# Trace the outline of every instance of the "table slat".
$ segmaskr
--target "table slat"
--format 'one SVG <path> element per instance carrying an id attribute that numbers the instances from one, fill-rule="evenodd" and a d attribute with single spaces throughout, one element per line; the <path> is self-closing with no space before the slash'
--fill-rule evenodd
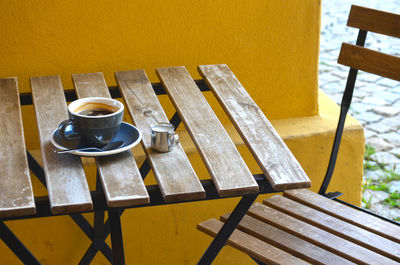
<path id="1" fill-rule="evenodd" d="M 116 155 L 96 158 L 96 162 L 107 201 L 108 205 L 111 207 L 124 207 L 134 205 L 145 204 L 149 203 L 149 196 L 146 189 L 138 168 L 130 150 Z M 77 94 L 79 98 L 98 96 L 110 98 L 110 94 L 102 73 L 89 73 L 87 74 L 76 74 L 72 75 Z"/>
<path id="2" fill-rule="evenodd" d="M 58 126 L 60 122 L 68 118 L 67 107 L 61 81 L 59 76 L 48 76 L 46 77 L 34 77 L 30 79 L 33 99 L 37 121 L 42 155 L 47 186 L 52 212 L 56 214 L 80 211 L 88 211 L 93 209 L 90 193 L 80 158 L 76 156 L 64 154 L 56 154 L 56 149 L 52 144 L 50 140 L 53 132 Z"/>
<path id="3" fill-rule="evenodd" d="M 220 196 L 228 196 L 239 195 L 258 192 L 259 188 L 252 175 L 239 153 L 234 144 L 190 75 L 184 67 L 157 68 L 157 73 L 182 119 L 208 169 Z"/>
<path id="4" fill-rule="evenodd" d="M 272 208 L 256 202 L 250 209 L 247 214 L 255 218 L 272 225 L 293 235 L 316 245 L 340 256 L 358 264 L 398 264 L 398 263 L 386 257 L 332 234 L 328 232 L 292 217 Z"/>
<path id="5" fill-rule="evenodd" d="M 150 126 L 154 125 L 160 122 L 169 122 L 167 117 L 148 79 L 144 70 L 130 71 L 116 72 L 115 75 L 122 94 L 124 98 L 132 118 L 137 128 L 141 131 L 143 136 L 142 145 L 150 162 L 155 176 L 157 180 L 164 198 L 168 202 L 205 198 L 205 192 L 182 147 L 180 143 L 170 152 L 166 153 L 161 153 L 153 152 L 151 148 L 151 135 Z"/>
<path id="6" fill-rule="evenodd" d="M 36 212 L 30 175 L 28 165 L 23 130 L 22 118 L 21 114 L 19 96 L 17 85 L 17 78 L 0 79 L 0 170 L 0 217 L 7 217 L 33 214 Z"/>
<path id="7" fill-rule="evenodd" d="M 311 183 L 304 171 L 293 155 L 266 117 L 235 76 L 231 71 L 227 65 L 203 65 L 198 68 L 200 73 L 206 81 L 214 93 L 256 160 L 263 172 L 267 177 L 274 190 L 279 190 L 310 187 Z"/>

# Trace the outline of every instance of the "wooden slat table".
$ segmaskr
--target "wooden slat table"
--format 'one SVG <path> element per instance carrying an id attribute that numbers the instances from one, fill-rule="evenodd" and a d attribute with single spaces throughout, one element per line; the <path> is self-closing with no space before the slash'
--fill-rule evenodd
<path id="1" fill-rule="evenodd" d="M 102 253 L 116 264 L 124 264 L 124 257 L 120 216 L 124 209 L 237 196 L 243 197 L 201 260 L 201 264 L 210 264 L 259 194 L 309 187 L 310 181 L 296 160 L 262 112 L 226 65 L 199 66 L 199 71 L 206 81 L 195 82 L 184 67 L 158 68 L 156 72 L 164 88 L 158 84 L 151 84 L 143 70 L 116 72 L 115 77 L 119 88 L 108 88 L 102 73 L 72 74 L 75 92 L 63 90 L 59 76 L 31 77 L 32 94 L 18 96 L 17 78 L 0 79 L 0 122 L 6 126 L 0 126 L 0 232 L 0 237 L 25 263 L 38 264 L 38 260 L 25 248 L 3 222 L 7 220 L 42 217 L 68 213 L 93 242 L 80 263 L 89 263 L 99 249 L 93 246 L 100 244 Z M 60 122 L 68 118 L 66 96 L 71 100 L 90 96 L 111 97 L 122 97 L 135 125 L 143 135 L 142 144 L 147 160 L 139 167 L 130 151 L 110 156 L 96 158 L 98 185 L 95 191 L 90 191 L 80 157 L 67 154 L 58 154 L 49 140 Z M 180 142 L 170 153 L 156 153 L 151 150 L 150 135 L 150 126 L 162 122 L 169 122 L 166 114 L 157 98 L 156 92 L 163 93 L 165 89 L 177 111 L 170 122 L 177 126 L 181 118 L 210 174 L 211 180 L 200 181 Z M 200 90 L 199 85 L 205 90 L 207 82 L 258 163 L 263 174 L 252 175 L 237 149 Z M 31 95 L 33 100 L 38 127 L 44 172 L 29 153 L 27 158 L 24 140 L 19 98 L 24 102 Z M 28 161 L 32 172 L 40 178 L 45 178 L 49 197 L 34 199 L 28 167 Z M 158 184 L 145 187 L 143 179 L 152 168 Z M 94 229 L 82 215 L 85 212 L 94 212 Z M 293 264 L 302 262 L 290 255 L 281 258 Z M 223 225 L 217 220 L 209 232 L 214 233 Z M 235 245 L 235 237 L 246 236 L 235 232 L 227 243 Z M 112 252 L 104 240 L 111 233 Z M 265 251 L 274 255 L 273 247 L 265 244 Z M 104 225 L 104 210 L 109 212 L 109 219 Z"/>

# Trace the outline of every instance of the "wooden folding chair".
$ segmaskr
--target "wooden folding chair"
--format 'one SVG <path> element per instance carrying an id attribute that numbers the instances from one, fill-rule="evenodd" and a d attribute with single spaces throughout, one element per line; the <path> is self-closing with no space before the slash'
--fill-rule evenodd
<path id="1" fill-rule="evenodd" d="M 380 11 L 352 5 L 347 25 L 359 29 L 356 45 L 343 43 L 338 60 L 339 63 L 350 67 L 347 81 L 341 104 L 338 124 L 327 172 L 319 191 L 315 193 L 305 189 L 284 191 L 283 196 L 276 195 L 252 206 L 229 239 L 227 244 L 244 252 L 249 255 L 259 264 L 292 264 L 296 263 L 335 264 L 400 264 L 400 224 L 340 200 L 336 198 L 341 192 L 327 193 L 327 188 L 334 170 L 346 116 L 349 109 L 357 75 L 359 70 L 395 80 L 400 81 L 400 58 L 369 49 L 363 47 L 365 42 L 368 31 L 393 37 L 400 37 L 400 15 Z M 199 224 L 198 229 L 212 236 L 216 235 L 229 214 L 221 216 L 221 220 L 211 219 Z"/>

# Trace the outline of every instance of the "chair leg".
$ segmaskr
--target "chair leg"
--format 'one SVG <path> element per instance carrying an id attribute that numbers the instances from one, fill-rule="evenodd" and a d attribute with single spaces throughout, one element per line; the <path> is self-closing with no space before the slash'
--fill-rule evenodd
<path id="1" fill-rule="evenodd" d="M 0 222 L 0 237 L 3 241 L 13 252 L 24 264 L 30 264 L 34 265 L 36 264 L 40 265 L 40 263 L 33 255 L 22 243 L 12 232 L 6 225 L 4 222 Z"/>

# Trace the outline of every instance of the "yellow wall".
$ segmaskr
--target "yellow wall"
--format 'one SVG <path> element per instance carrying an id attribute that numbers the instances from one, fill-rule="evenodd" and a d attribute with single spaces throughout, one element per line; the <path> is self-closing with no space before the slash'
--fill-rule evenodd
<path id="1" fill-rule="evenodd" d="M 65 89 L 72 89 L 71 73 L 103 72 L 109 85 L 115 85 L 113 73 L 122 70 L 145 69 L 152 82 L 158 82 L 154 71 L 157 67 L 185 65 L 195 79 L 200 77 L 196 70 L 197 65 L 206 64 L 227 63 L 277 129 L 312 180 L 314 191 L 318 187 L 325 170 L 337 116 L 337 106 L 323 107 L 333 103 L 322 95 L 318 100 L 317 78 L 320 13 L 320 0 L 243 0 L 129 1 L 72 1 L 1 1 L 0 18 L 0 77 L 18 76 L 21 91 L 30 91 L 28 77 L 60 74 Z M 211 238 L 194 229 L 197 223 L 232 210 L 239 198 L 127 210 L 122 217 L 125 250 L 127 264 L 193 264 L 202 255 Z M 41 219 L 7 222 L 9 226 L 43 264 L 77 264 L 89 245 L 89 241 L 67 216 Z M 345 198 L 354 203 L 360 203 L 363 140 L 362 129 L 356 121 L 347 126 L 339 160 L 343 165 L 337 167 L 331 189 L 350 191 Z M 33 107 L 23 107 L 23 112 L 26 141 L 29 149 L 37 149 L 38 143 Z M 229 248 L 225 248 L 214 264 L 254 264 L 248 257 Z M 248 162 L 253 173 L 261 173 L 222 112 L 218 111 L 244 158 Z M 197 173 L 203 178 L 208 176 L 199 156 L 193 153 L 193 147 L 188 140 L 186 149 Z M 0 264 L 15 264 L 17 260 L 0 240 Z M 95 168 L 89 159 L 85 161 L 89 185 L 93 190 Z M 46 190 L 32 177 L 35 194 L 46 195 Z M 143 160 L 141 146 L 133 150 L 139 164 Z M 94 264 L 108 264 L 102 254 L 97 254 Z M 354 177 L 345 179 L 344 173 L 352 172 Z M 215 105 L 215 99 L 207 95 L 207 99 Z M 92 222 L 93 214 L 87 214 L 88 221 Z M 145 183 L 154 184 L 152 176 Z M 350 167 L 350 161 L 355 162 L 356 167 Z M 40 155 L 37 150 L 33 152 L 39 159 Z M 181 130 L 180 135 L 185 138 L 185 132 Z M 164 95 L 163 104 L 168 105 Z M 322 103 L 318 112 L 318 102 Z"/>
<path id="2" fill-rule="evenodd" d="M 42 0 L 7 1 L 2 0 L 0 11 L 0 30 L 1 34 L 0 49 L 0 77 L 18 76 L 22 91 L 29 91 L 28 77 L 33 76 L 60 74 L 65 88 L 72 88 L 71 73 L 103 72 L 109 85 L 115 84 L 113 73 L 120 70 L 145 69 L 152 81 L 158 81 L 154 71 L 155 67 L 185 65 L 195 78 L 200 78 L 196 71 L 196 66 L 202 64 L 227 63 L 270 118 L 274 119 L 288 117 L 317 114 L 317 69 L 320 4 L 320 0 L 246 0 L 204 0 L 200 1 L 190 0 L 157 0 L 145 1 L 123 0 L 114 1 L 96 0 L 83 1 L 79 0 L 66 1 Z"/>

